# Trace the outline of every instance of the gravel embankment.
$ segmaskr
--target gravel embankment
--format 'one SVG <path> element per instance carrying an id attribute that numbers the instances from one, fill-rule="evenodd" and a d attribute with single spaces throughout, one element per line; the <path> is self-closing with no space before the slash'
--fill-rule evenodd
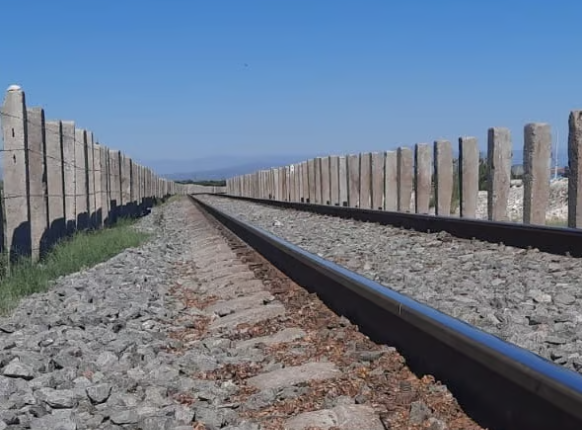
<path id="1" fill-rule="evenodd" d="M 23 300 L 10 316 L 0 318 L 0 429 L 66 430 L 139 428 L 146 430 L 173 428 L 182 425 L 192 428 L 193 412 L 172 398 L 172 394 L 179 392 L 194 382 L 178 377 L 178 372 L 167 365 L 172 361 L 163 351 L 174 342 L 164 334 L 178 314 L 167 294 L 173 274 L 173 265 L 187 257 L 188 227 L 183 224 L 184 208 L 173 202 L 174 214 L 167 209 L 154 208 L 153 214 L 138 221 L 138 228 L 157 233 L 153 239 L 139 248 L 126 250 L 108 261 L 82 272 L 57 279 L 49 292 L 33 295 Z M 163 219 L 158 216 L 162 209 L 166 215 Z"/>
<path id="2" fill-rule="evenodd" d="M 286 210 L 205 195 L 202 199 L 218 208 L 267 230 L 312 252 L 453 316 L 574 370 L 582 372 L 582 262 L 578 259 L 476 241 L 456 239 L 444 233 L 428 234 L 290 210 Z"/>

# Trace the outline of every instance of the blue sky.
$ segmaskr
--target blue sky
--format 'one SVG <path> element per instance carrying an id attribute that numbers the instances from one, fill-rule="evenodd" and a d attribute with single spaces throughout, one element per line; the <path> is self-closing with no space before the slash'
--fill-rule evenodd
<path id="1" fill-rule="evenodd" d="M 341 153 L 388 149 L 447 137 L 455 143 L 460 135 L 477 136 L 483 149 L 488 126 L 511 127 L 515 149 L 521 149 L 523 124 L 533 121 L 549 122 L 558 133 L 565 154 L 568 111 L 582 107 L 582 57 L 580 21 L 582 2 L 563 0 L 545 1 L 389 0 L 157 0 L 92 1 L 52 0 L 6 0 L 2 3 L 0 85 L 19 83 L 26 92 L 29 105 L 45 106 L 47 118 L 74 119 L 82 127 L 92 130 L 103 144 L 122 150 L 139 160 L 186 160 L 210 156 L 231 155 Z"/>

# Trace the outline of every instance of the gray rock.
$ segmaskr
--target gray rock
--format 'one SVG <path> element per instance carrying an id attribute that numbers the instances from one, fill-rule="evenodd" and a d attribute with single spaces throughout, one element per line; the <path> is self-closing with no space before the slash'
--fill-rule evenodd
<path id="1" fill-rule="evenodd" d="M 118 360 L 117 356 L 112 352 L 110 351 L 103 351 L 98 357 L 96 361 L 96 366 L 97 364 L 98 368 L 102 370 L 111 368 L 117 364 Z"/>
<path id="2" fill-rule="evenodd" d="M 175 419 L 178 424 L 191 424 L 194 420 L 195 414 L 194 410 L 185 406 L 181 405 L 177 405 L 175 409 Z"/>
<path id="3" fill-rule="evenodd" d="M 77 430 L 77 425 L 69 412 L 65 414 L 59 413 L 61 411 L 54 411 L 52 415 L 47 415 L 41 418 L 30 421 L 30 430 Z"/>
<path id="4" fill-rule="evenodd" d="M 103 383 L 105 384 L 99 384 L 91 386 L 86 388 L 86 393 L 90 400 L 94 403 L 103 403 L 109 398 L 112 388 L 110 384 Z"/>
<path id="5" fill-rule="evenodd" d="M 427 429 L 432 430 L 447 430 L 447 425 L 443 422 L 433 417 L 432 417 L 428 419 L 429 428 Z"/>
<path id="6" fill-rule="evenodd" d="M 16 358 L 9 363 L 3 370 L 3 375 L 9 377 L 17 378 L 21 378 L 27 380 L 33 379 L 35 375 L 33 368 L 23 363 L 18 359 Z"/>
<path id="7" fill-rule="evenodd" d="M 277 397 L 277 390 L 264 390 L 250 396 L 249 397 L 243 406 L 244 409 L 251 410 L 257 410 L 262 409 L 272 404 L 276 401 Z"/>
<path id="8" fill-rule="evenodd" d="M 205 407 L 196 407 L 195 417 L 196 421 L 203 423 L 208 430 L 217 430 L 227 425 L 235 423 L 237 419 L 237 415 L 232 409 L 220 409 Z"/>
<path id="9" fill-rule="evenodd" d="M 46 403 L 51 407 L 55 409 L 62 409 L 73 408 L 77 403 L 74 391 L 66 389 L 62 390 L 57 390 L 50 388 L 41 388 L 35 393 L 38 398 Z"/>
<path id="10" fill-rule="evenodd" d="M 221 430 L 260 430 L 261 428 L 258 424 L 246 421 L 242 421 L 240 422 L 234 426 L 230 426 L 223 427 L 223 429 Z"/>
<path id="11" fill-rule="evenodd" d="M 110 420 L 112 423 L 121 425 L 126 424 L 134 424 L 139 422 L 140 417 L 135 409 L 127 409 L 123 410 L 113 411 L 110 416 Z"/>
<path id="12" fill-rule="evenodd" d="M 139 422 L 139 426 L 141 430 L 171 430 L 175 428 L 173 424 L 172 419 L 168 417 L 147 417 Z"/>
<path id="13" fill-rule="evenodd" d="M 554 297 L 554 301 L 557 303 L 564 305 L 571 305 L 575 303 L 576 299 L 573 295 L 564 293 L 559 293 Z"/>
<path id="14" fill-rule="evenodd" d="M 420 401 L 416 401 L 411 403 L 409 415 L 409 423 L 417 425 L 422 423 L 428 418 L 429 418 L 432 412 L 428 406 L 424 402 Z"/>

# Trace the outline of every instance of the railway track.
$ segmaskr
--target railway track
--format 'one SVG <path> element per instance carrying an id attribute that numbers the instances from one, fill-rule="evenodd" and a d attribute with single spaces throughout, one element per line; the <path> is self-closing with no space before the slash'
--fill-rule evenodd
<path id="1" fill-rule="evenodd" d="M 579 375 L 534 354 L 437 311 L 331 262 L 327 261 L 264 231 L 258 229 L 218 209 L 223 198 L 205 196 L 194 200 L 197 205 L 218 220 L 301 286 L 317 294 L 332 309 L 340 315 L 345 315 L 376 343 L 394 346 L 406 357 L 407 363 L 418 375 L 429 374 L 446 383 L 466 411 L 484 427 L 516 429 L 573 429 L 582 427 L 582 379 Z"/>
<path id="2" fill-rule="evenodd" d="M 201 344 L 206 345 L 212 355 L 219 357 L 227 355 L 218 366 L 213 365 L 193 377 L 232 388 L 231 396 L 213 407 L 226 411 L 209 416 L 196 414 L 198 428 L 220 428 L 233 419 L 230 415 L 235 410 L 239 420 L 229 428 L 272 430 L 313 430 L 317 429 L 354 430 L 414 429 L 429 428 L 433 430 L 476 430 L 482 428 L 462 410 L 447 388 L 429 376 L 417 377 L 394 348 L 373 342 L 348 320 L 336 315 L 317 297 L 297 284 L 205 211 L 197 211 L 193 208 L 192 218 L 195 223 L 195 242 L 197 246 L 193 263 L 172 293 L 186 306 L 195 309 L 198 316 L 189 326 L 174 332 L 172 336 L 182 345 L 174 353 L 187 355 Z M 195 407 L 212 396 L 196 393 L 192 398 L 182 398 L 182 403 L 190 403 Z"/>

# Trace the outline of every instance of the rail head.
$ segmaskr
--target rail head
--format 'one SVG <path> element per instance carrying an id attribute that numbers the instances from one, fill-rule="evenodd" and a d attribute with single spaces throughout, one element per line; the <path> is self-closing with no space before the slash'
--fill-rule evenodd
<path id="1" fill-rule="evenodd" d="M 196 204 L 231 229 L 236 229 L 267 243 L 290 259 L 295 260 L 317 272 L 363 299 L 371 302 L 403 321 L 481 365 L 503 378 L 512 382 L 537 397 L 570 415 L 582 423 L 582 376 L 515 345 L 504 341 L 472 326 L 369 279 L 311 253 L 264 230 L 235 218 L 207 204 L 192 196 Z"/>

